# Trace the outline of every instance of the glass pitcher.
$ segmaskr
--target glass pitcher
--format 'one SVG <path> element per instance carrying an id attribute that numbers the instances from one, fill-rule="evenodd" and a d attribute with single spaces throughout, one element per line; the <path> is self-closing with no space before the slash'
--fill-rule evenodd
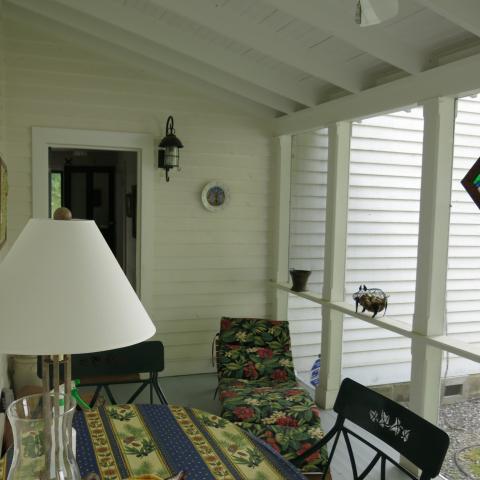
<path id="1" fill-rule="evenodd" d="M 24 397 L 12 403 L 7 410 L 7 414 L 12 427 L 14 438 L 14 449 L 13 458 L 7 480 L 81 480 L 80 473 L 72 449 L 72 422 L 76 406 L 75 400 L 62 394 L 54 402 L 54 394 L 45 395 L 39 394 Z"/>

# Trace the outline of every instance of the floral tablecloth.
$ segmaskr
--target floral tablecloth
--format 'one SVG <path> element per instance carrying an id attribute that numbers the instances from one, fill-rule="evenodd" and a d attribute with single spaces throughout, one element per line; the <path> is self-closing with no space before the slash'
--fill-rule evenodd
<path id="1" fill-rule="evenodd" d="M 250 480 L 305 479 L 298 471 L 269 447 L 230 422 L 217 416 L 199 410 L 169 405 L 115 405 L 84 412 L 76 412 L 74 426 L 77 432 L 77 460 L 82 477 L 94 472 L 104 480 L 118 480 L 130 477 L 154 474 L 161 478 L 167 478 L 181 470 L 185 470 L 188 480 L 207 480 L 211 479 L 234 480 Z M 6 480 L 6 467 L 0 461 L 0 480 Z"/>

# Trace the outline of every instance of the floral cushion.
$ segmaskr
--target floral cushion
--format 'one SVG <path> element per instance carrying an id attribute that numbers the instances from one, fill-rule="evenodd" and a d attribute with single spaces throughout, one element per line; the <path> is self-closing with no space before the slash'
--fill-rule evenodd
<path id="1" fill-rule="evenodd" d="M 225 383 L 223 383 L 220 392 L 220 398 L 223 403 L 223 417 L 233 422 L 256 423 L 263 425 L 282 425 L 296 427 L 304 425 L 316 425 L 318 421 L 319 411 L 305 390 L 297 386 L 296 382 L 277 383 L 273 386 L 265 386 L 264 382 L 258 384 L 249 380 L 248 382 L 234 383 L 225 388 Z"/>
<path id="2" fill-rule="evenodd" d="M 273 342 L 277 342 L 282 349 L 286 350 L 290 350 L 290 338 L 288 326 L 288 322 L 265 319 L 249 318 L 239 318 L 223 317 L 221 321 L 220 335 L 219 339 L 220 343 L 231 343 L 255 346 L 271 346 Z"/>
<path id="3" fill-rule="evenodd" d="M 261 319 L 223 317 L 217 344 L 217 366 L 219 377 L 219 389 L 222 406 L 222 416 L 238 425 L 264 441 L 288 460 L 293 460 L 314 445 L 323 435 L 321 427 L 318 408 L 304 389 L 298 386 L 293 367 L 288 322 L 284 322 Z M 320 470 L 327 460 L 327 449 L 323 448 L 309 456 L 301 469 L 306 472 Z"/>
<path id="4" fill-rule="evenodd" d="M 220 381 L 220 398 L 222 402 L 222 416 L 238 425 L 263 440 L 288 460 L 292 460 L 309 448 L 323 436 L 319 416 L 319 410 L 304 389 L 299 387 L 295 381 L 272 384 L 266 379 L 258 381 L 226 379 Z M 309 456 L 303 468 L 304 471 L 318 471 L 327 460 L 327 450 L 323 449 Z"/>
<path id="5" fill-rule="evenodd" d="M 236 423 L 237 425 L 251 433 L 262 440 L 286 459 L 292 461 L 310 448 L 324 436 L 324 433 L 320 426 L 302 427 L 292 428 L 287 426 L 271 425 L 265 427 L 253 424 Z M 304 464 L 301 469 L 304 472 L 323 472 L 325 466 L 328 460 L 328 450 L 324 447 L 314 452 L 307 457 Z"/>
<path id="6" fill-rule="evenodd" d="M 268 347 L 247 347 L 231 344 L 219 348 L 219 355 L 218 366 L 221 377 L 254 380 L 266 378 L 274 382 L 283 382 L 295 379 L 292 357 L 290 352 L 279 351 Z"/>
<path id="7" fill-rule="evenodd" d="M 261 319 L 235 319 L 223 317 L 221 323 L 221 328 L 218 341 L 217 366 L 220 377 L 257 380 L 265 377 L 275 382 L 282 382 L 295 379 L 293 364 L 290 348 L 290 340 L 287 322 L 283 322 Z"/>

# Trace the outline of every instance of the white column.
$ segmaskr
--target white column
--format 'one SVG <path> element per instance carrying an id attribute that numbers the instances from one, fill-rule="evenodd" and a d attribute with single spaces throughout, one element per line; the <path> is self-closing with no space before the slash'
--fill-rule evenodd
<path id="1" fill-rule="evenodd" d="M 324 266 L 323 298 L 329 301 L 344 301 L 344 296 L 348 203 L 351 122 L 341 122 L 329 126 L 329 144 L 327 186 L 326 221 Z M 320 373 L 320 383 L 316 391 L 316 400 L 322 408 L 332 408 L 338 392 L 341 381 L 343 329 L 343 313 L 331 309 L 326 306 L 322 306 L 322 342 L 321 347 L 322 359 Z"/>
<path id="2" fill-rule="evenodd" d="M 413 324 L 413 331 L 425 336 L 443 335 L 445 326 L 446 292 L 450 210 L 455 114 L 455 100 L 451 98 L 438 98 L 427 101 L 424 105 L 424 117 L 425 121 L 424 132 L 418 255 L 417 265 L 415 309 Z M 437 423 L 440 398 L 442 351 L 427 345 L 422 338 L 412 339 L 412 360 L 410 408 L 417 413 L 433 423 Z"/>
<path id="3" fill-rule="evenodd" d="M 289 261 L 290 221 L 290 196 L 291 174 L 292 150 L 292 137 L 289 135 L 284 135 L 276 138 L 276 150 L 278 161 L 277 172 L 278 170 L 277 183 L 276 202 L 277 206 L 275 264 L 274 269 L 276 282 L 281 284 L 289 281 L 289 269 L 288 265 Z M 276 288 L 274 310 L 275 319 L 282 320 L 286 320 L 288 316 L 288 292 Z"/>

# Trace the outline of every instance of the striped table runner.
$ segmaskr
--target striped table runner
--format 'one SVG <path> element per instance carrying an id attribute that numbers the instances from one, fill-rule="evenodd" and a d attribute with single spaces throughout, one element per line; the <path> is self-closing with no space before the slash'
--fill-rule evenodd
<path id="1" fill-rule="evenodd" d="M 186 472 L 187 480 L 276 480 L 285 479 L 300 480 L 305 479 L 295 468 L 267 446 L 225 419 L 199 410 L 169 405 L 115 405 L 84 412 L 77 412 L 74 421 L 74 426 L 77 432 L 77 460 L 82 477 L 95 472 L 104 480 L 119 480 L 127 478 L 168 478 L 182 469 Z M 0 480 L 6 480 L 6 470 L 4 462 L 0 462 Z"/>

